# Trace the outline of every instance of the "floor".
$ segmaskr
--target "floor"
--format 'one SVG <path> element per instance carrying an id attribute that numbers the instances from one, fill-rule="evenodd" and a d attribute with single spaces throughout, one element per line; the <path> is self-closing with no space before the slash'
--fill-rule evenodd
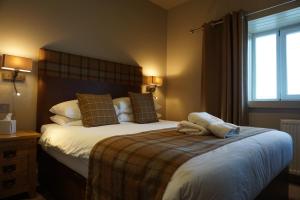
<path id="1" fill-rule="evenodd" d="M 6 200 L 56 200 L 52 198 L 51 198 L 49 194 L 47 192 L 43 191 L 39 191 L 39 192 L 35 198 L 28 198 L 26 194 L 19 195 L 11 198 L 7 198 Z M 300 200 L 300 184 L 294 184 L 290 183 L 289 186 L 289 199 L 287 200 Z M 285 200 L 283 199 L 277 198 L 279 199 L 271 199 L 274 200 Z"/>

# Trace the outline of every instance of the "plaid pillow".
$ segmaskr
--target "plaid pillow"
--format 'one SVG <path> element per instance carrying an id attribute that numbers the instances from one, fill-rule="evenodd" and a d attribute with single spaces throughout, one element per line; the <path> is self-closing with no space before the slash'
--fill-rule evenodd
<path id="1" fill-rule="evenodd" d="M 137 93 L 132 93 L 130 92 L 129 94 L 132 106 L 134 117 L 134 121 L 137 123 L 147 123 L 158 122 L 158 120 L 154 105 L 153 97 L 152 93 L 147 93 L 143 94 Z"/>
<path id="2" fill-rule="evenodd" d="M 83 94 L 76 94 L 78 99 L 79 107 L 81 112 L 82 118 L 82 122 L 85 127 L 92 127 L 105 125 L 114 124 L 119 124 L 118 120 L 113 104 L 112 100 L 111 95 L 107 94 L 108 95 L 103 95 Z"/>

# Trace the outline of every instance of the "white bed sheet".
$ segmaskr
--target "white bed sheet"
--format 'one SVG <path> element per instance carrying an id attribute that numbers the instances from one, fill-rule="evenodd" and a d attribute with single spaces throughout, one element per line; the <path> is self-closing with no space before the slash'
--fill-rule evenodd
<path id="1" fill-rule="evenodd" d="M 210 200 L 224 199 L 233 200 L 254 199 L 260 192 L 264 188 L 268 185 L 273 178 L 277 176 L 280 171 L 286 167 L 292 158 L 292 139 L 288 134 L 283 132 L 274 130 L 231 143 L 217 149 L 196 157 L 188 161 L 178 168 L 172 177 L 168 185 L 164 194 L 163 199 L 168 200 L 186 199 L 197 200 L 201 199 Z M 88 173 L 88 156 L 93 146 L 99 141 L 105 138 L 116 135 L 129 134 L 158 129 L 176 127 L 177 122 L 167 121 L 161 121 L 157 123 L 147 124 L 124 123 L 117 125 L 112 125 L 93 128 L 87 128 L 75 126 L 69 127 L 65 127 L 53 124 L 45 125 L 41 128 L 43 134 L 40 140 L 40 144 L 48 153 L 59 161 L 75 171 L 86 177 Z"/>

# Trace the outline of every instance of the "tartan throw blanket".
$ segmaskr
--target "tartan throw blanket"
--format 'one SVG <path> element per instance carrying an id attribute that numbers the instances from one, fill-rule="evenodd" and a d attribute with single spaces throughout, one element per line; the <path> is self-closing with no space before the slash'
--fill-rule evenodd
<path id="1" fill-rule="evenodd" d="M 222 139 L 211 136 L 201 136 L 178 133 L 175 129 L 166 129 L 155 131 L 144 132 L 136 134 L 110 137 L 97 143 L 92 150 L 90 155 L 88 180 L 87 184 L 86 199 L 91 200 L 158 200 L 162 198 L 167 185 L 177 168 L 190 159 L 230 143 L 271 130 L 269 129 L 245 127 L 241 131 L 240 135 L 226 139 Z"/>

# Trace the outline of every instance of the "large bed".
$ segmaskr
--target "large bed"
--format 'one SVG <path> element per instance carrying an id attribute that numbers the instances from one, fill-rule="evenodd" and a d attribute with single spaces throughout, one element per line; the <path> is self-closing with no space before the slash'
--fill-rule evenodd
<path id="1" fill-rule="evenodd" d="M 48 109 L 55 104 L 67 100 L 73 99 L 76 92 L 105 93 L 111 93 L 113 97 L 126 96 L 129 91 L 140 92 L 142 74 L 140 67 L 123 65 L 111 62 L 93 59 L 96 67 L 91 67 L 89 58 L 44 49 L 39 64 L 38 116 L 37 127 L 43 133 L 40 140 L 39 165 L 40 184 L 51 190 L 55 197 L 61 199 L 84 199 L 86 182 L 88 175 L 90 153 L 95 144 L 102 140 L 115 136 L 135 134 L 141 132 L 172 128 L 177 127 L 177 122 L 160 120 L 159 122 L 146 124 L 126 123 L 89 128 L 81 126 L 62 126 L 50 123 Z M 180 166 L 172 176 L 163 194 L 163 199 L 171 200 L 177 199 L 256 199 L 261 193 L 288 165 L 292 158 L 292 141 L 290 136 L 286 133 L 275 130 L 268 130 L 263 133 L 230 143 L 191 159 Z M 91 70 L 97 74 L 97 78 L 89 79 Z M 80 69 L 73 71 L 78 75 L 70 73 L 71 68 Z M 98 74 L 104 72 L 104 78 Z"/>

